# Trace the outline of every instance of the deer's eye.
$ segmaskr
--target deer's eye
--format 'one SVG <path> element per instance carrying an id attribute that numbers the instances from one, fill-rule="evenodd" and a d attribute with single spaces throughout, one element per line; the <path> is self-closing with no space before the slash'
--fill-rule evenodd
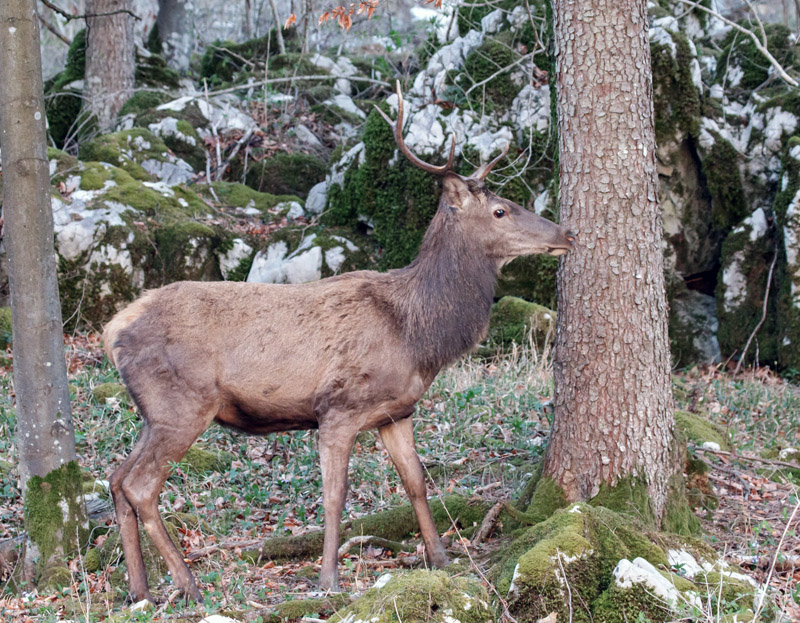
<path id="1" fill-rule="evenodd" d="M 505 214 L 505 210 L 501 208 L 500 209 L 496 209 L 494 212 L 494 216 L 497 218 L 502 218 Z"/>

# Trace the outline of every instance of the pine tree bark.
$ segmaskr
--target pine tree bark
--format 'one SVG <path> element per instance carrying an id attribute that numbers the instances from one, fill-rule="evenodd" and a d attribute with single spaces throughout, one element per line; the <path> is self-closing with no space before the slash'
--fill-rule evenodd
<path id="1" fill-rule="evenodd" d="M 125 102 L 133 93 L 135 69 L 135 46 L 132 14 L 119 11 L 132 10 L 131 0 L 86 0 L 86 15 L 98 15 L 86 19 L 87 37 L 85 88 L 84 92 L 89 109 L 97 118 L 100 131 L 105 132 L 113 129 L 117 114 Z"/>
<path id="2" fill-rule="evenodd" d="M 39 32 L 34 0 L 3 0 L 0 4 L 0 119 L 0 146 L 2 150 L 4 239 L 7 254 L 12 316 L 14 389 L 16 394 L 17 440 L 21 486 L 25 502 L 25 523 L 31 546 L 26 549 L 26 562 L 40 562 L 40 576 L 44 565 L 57 558 L 63 566 L 62 556 L 76 541 L 76 531 L 85 526 L 85 513 L 82 509 L 80 473 L 76 460 L 74 433 L 70 405 L 57 278 L 47 150 Z M 66 510 L 53 516 L 51 505 L 40 515 L 30 505 L 34 500 L 41 501 L 43 495 Z M 41 488 L 42 478 L 48 478 L 48 484 Z"/>
<path id="3" fill-rule="evenodd" d="M 663 268 L 661 211 L 658 200 L 647 6 L 646 0 L 555 0 L 556 88 L 560 155 L 560 220 L 578 235 L 575 249 L 564 258 L 558 271 L 558 310 L 555 369 L 555 420 L 543 470 L 561 486 L 569 501 L 586 500 L 597 495 L 603 482 L 613 486 L 626 476 L 642 480 L 648 488 L 656 518 L 661 520 L 667 499 L 669 478 L 675 473 L 677 460 L 672 448 L 673 419 L 666 300 Z"/>
<path id="4" fill-rule="evenodd" d="M 162 52 L 169 66 L 183 73 L 189 70 L 193 40 L 193 26 L 194 0 L 159 0 L 159 10 L 157 18 L 158 34 L 161 41 Z"/>

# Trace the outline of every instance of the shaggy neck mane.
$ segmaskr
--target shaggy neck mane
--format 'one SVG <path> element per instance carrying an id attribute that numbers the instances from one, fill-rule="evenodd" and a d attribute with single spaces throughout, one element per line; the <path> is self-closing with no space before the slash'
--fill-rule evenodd
<path id="1" fill-rule="evenodd" d="M 470 243 L 454 209 L 441 203 L 423 239 L 418 257 L 408 266 L 395 272 L 395 290 L 392 303 L 401 326 L 406 344 L 415 355 L 417 365 L 423 370 L 435 372 L 473 347 L 482 337 L 488 322 L 497 276 L 497 264 Z"/>

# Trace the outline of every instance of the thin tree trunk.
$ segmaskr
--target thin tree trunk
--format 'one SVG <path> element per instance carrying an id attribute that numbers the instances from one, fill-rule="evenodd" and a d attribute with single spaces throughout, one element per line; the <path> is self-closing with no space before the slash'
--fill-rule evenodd
<path id="1" fill-rule="evenodd" d="M 55 256 L 41 65 L 39 25 L 34 0 L 3 0 L 0 4 L 0 120 L 0 146 L 2 150 L 4 239 L 7 254 L 12 315 L 14 388 L 16 396 L 17 440 L 21 486 L 25 502 L 25 523 L 29 539 L 37 545 L 26 549 L 28 563 L 40 562 L 39 575 L 53 559 L 63 566 L 63 555 L 74 548 L 78 529 L 83 529 L 85 518 L 82 508 L 80 473 L 76 461 L 74 432 L 70 406 Z M 50 511 L 55 503 L 65 511 L 53 515 Z"/>
<path id="2" fill-rule="evenodd" d="M 135 68 L 135 47 L 133 25 L 133 17 L 127 13 L 115 13 L 117 14 L 86 18 L 87 38 L 85 91 L 90 111 L 97 116 L 100 131 L 107 131 L 113 128 L 118 113 L 122 106 L 133 93 Z M 131 9 L 131 0 L 87 0 L 86 10 L 87 14 L 98 14 Z"/>
<path id="3" fill-rule="evenodd" d="M 666 299 L 663 268 L 661 215 L 658 201 L 647 6 L 647 0 L 555 0 L 556 78 L 560 157 L 560 221 L 578 234 L 575 249 L 564 258 L 558 272 L 558 311 L 555 372 L 555 420 L 543 472 L 553 478 L 571 501 L 592 499 L 604 482 L 613 485 L 625 477 L 641 478 L 648 488 L 656 518 L 660 520 L 666 502 L 669 478 L 675 472 L 676 460 L 671 448 L 673 423 Z"/>
<path id="4" fill-rule="evenodd" d="M 188 71 L 190 64 L 194 33 L 193 26 L 194 0 L 159 0 L 159 11 L 157 19 L 158 33 L 161 42 L 162 52 L 169 66 L 183 73 Z"/>
<path id="5" fill-rule="evenodd" d="M 244 10 L 245 13 L 244 18 L 244 35 L 246 39 L 252 38 L 251 6 L 251 0 L 244 0 L 245 7 Z"/>
<path id="6" fill-rule="evenodd" d="M 280 21 L 276 7 L 275 0 L 269 0 L 277 37 L 279 50 L 281 54 L 285 54 L 286 50 L 284 41 L 282 33 L 282 29 L 283 25 Z"/>

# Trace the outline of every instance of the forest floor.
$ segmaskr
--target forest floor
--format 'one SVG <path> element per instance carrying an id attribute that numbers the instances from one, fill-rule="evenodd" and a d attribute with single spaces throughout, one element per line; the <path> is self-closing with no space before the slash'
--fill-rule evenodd
<path id="1" fill-rule="evenodd" d="M 220 456 L 224 467 L 205 472 L 182 463 L 176 464 L 160 498 L 164 517 L 198 517 L 201 521 L 178 523 L 181 542 L 206 600 L 195 613 L 246 613 L 247 620 L 269 621 L 276 603 L 322 596 L 316 582 L 320 560 L 281 563 L 244 560 L 240 552 L 273 536 L 305 533 L 322 527 L 321 480 L 314 432 L 301 432 L 251 437 L 213 425 L 200 439 L 199 446 Z M 732 439 L 731 452 L 695 449 L 696 456 L 709 464 L 708 482 L 719 502 L 717 508 L 697 509 L 709 543 L 726 560 L 773 590 L 766 592 L 764 614 L 784 613 L 791 620 L 800 620 L 800 514 L 798 498 L 800 475 L 797 455 L 784 461 L 777 457 L 783 448 L 800 448 L 800 389 L 763 368 L 744 372 L 736 379 L 712 366 L 676 373 L 676 407 L 696 411 L 727 429 Z M 420 404 L 415 422 L 419 453 L 429 475 L 429 494 L 459 493 L 492 501 L 511 501 L 529 478 L 542 455 L 552 416 L 552 372 L 549 356 L 523 347 L 491 361 L 468 357 L 440 374 Z M 103 356 L 98 335 L 77 334 L 70 339 L 68 355 L 79 463 L 90 477 L 105 482 L 131 449 L 141 422 L 126 397 L 97 401 L 92 390 L 101 384 L 120 380 Z M 125 586 L 112 585 L 113 563 L 96 572 L 86 572 L 81 555 L 70 562 L 74 583 L 54 594 L 15 594 L 9 572 L 0 568 L 0 621 L 100 621 L 113 619 L 124 607 Z M 403 488 L 376 434 L 361 433 L 352 457 L 346 515 L 359 516 L 405 503 Z M 22 534 L 22 504 L 15 466 L 13 392 L 9 359 L 0 371 L 0 541 Z M 413 553 L 398 554 L 368 545 L 344 558 L 340 564 L 341 589 L 352 594 L 369 588 L 380 575 L 422 559 Z M 498 541 L 496 536 L 473 548 L 467 541 L 449 534 L 452 557 L 467 555 L 472 564 L 485 569 Z M 171 619 L 183 606 L 168 581 L 153 589 L 162 606 L 136 620 Z M 98 524 L 114 528 L 113 514 L 104 494 L 99 503 Z M 108 537 L 102 528 L 91 538 L 99 546 Z M 326 617 L 332 610 L 322 607 L 315 618 Z M 700 620 L 716 621 L 712 612 Z"/>

